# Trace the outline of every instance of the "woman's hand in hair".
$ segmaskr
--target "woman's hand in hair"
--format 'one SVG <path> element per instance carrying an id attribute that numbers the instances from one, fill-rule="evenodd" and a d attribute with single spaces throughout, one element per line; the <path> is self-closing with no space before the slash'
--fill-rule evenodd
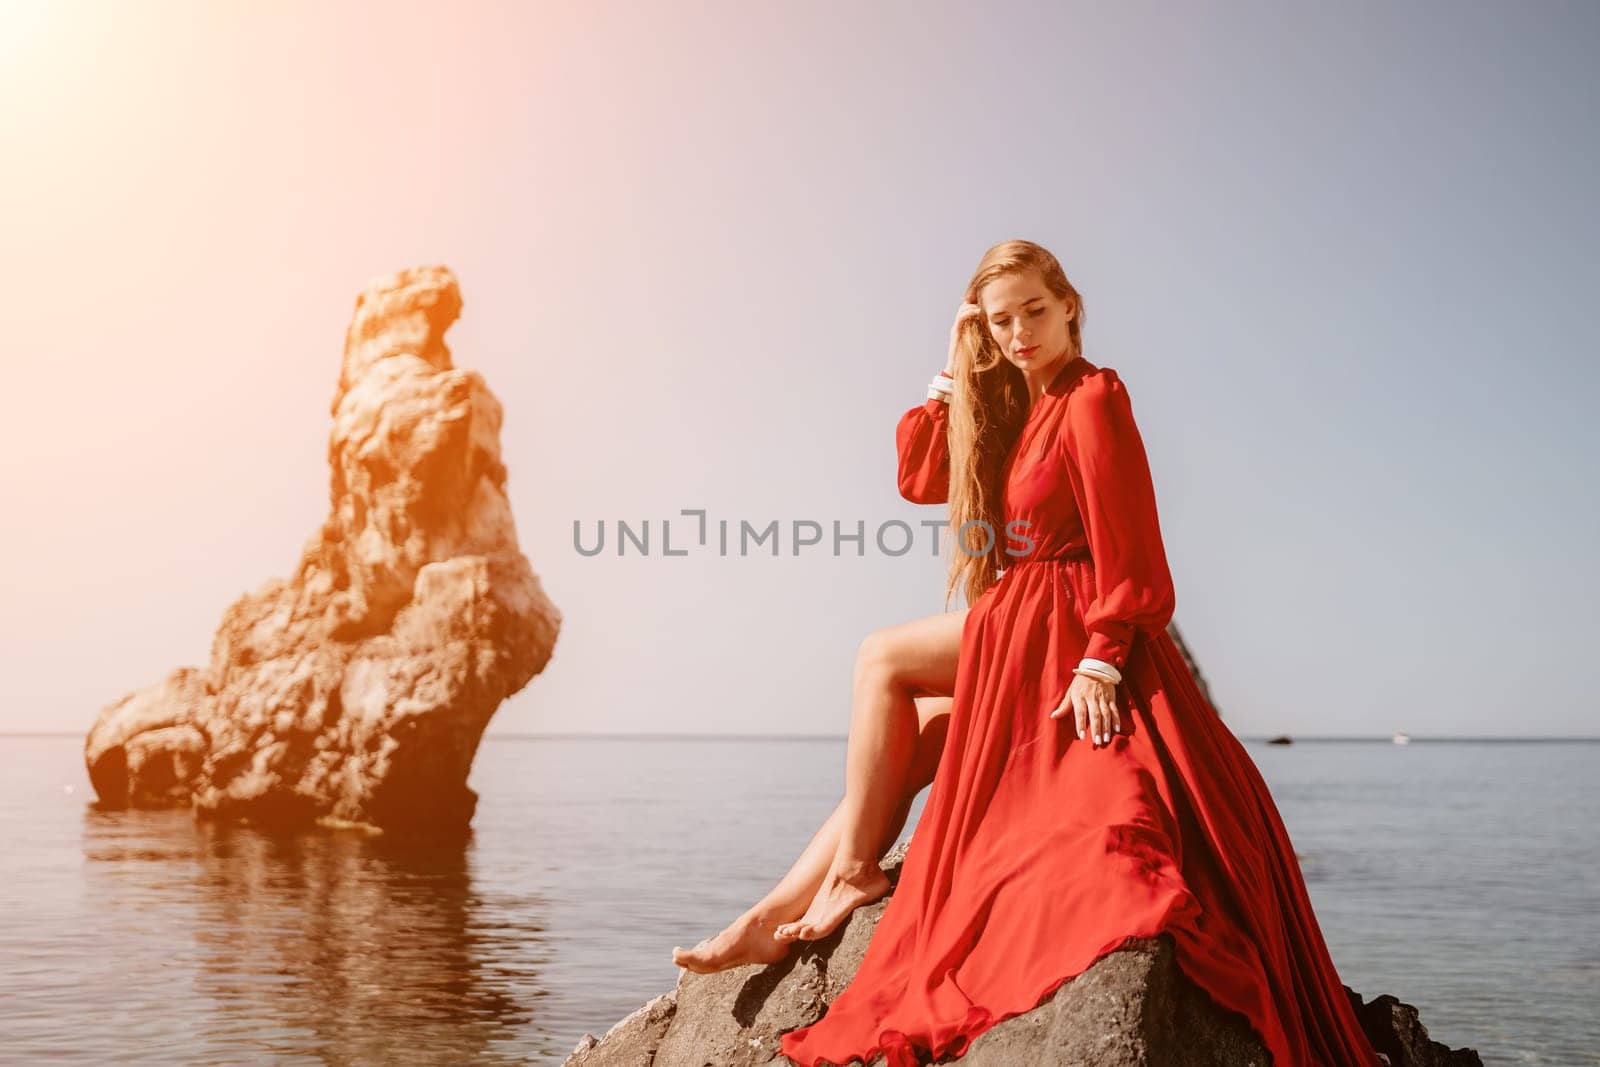
<path id="1" fill-rule="evenodd" d="M 951 329 L 949 347 L 945 372 L 954 375 L 955 358 L 963 323 L 969 319 L 976 320 L 982 317 L 982 309 L 980 305 L 973 303 L 964 303 L 960 307 Z"/>
<path id="2" fill-rule="evenodd" d="M 1075 674 L 1065 697 L 1057 708 L 1051 712 L 1050 718 L 1061 718 L 1069 712 L 1073 714 L 1078 737 L 1091 739 L 1096 745 L 1109 742 L 1113 734 L 1121 731 L 1120 711 L 1117 705 L 1115 684 L 1084 675 Z"/>

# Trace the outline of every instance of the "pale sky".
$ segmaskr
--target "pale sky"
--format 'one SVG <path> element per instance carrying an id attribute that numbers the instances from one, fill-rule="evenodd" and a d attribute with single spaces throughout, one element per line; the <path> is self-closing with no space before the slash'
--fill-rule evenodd
<path id="1" fill-rule="evenodd" d="M 1126 381 L 1150 455 L 1182 627 L 1233 730 L 1258 735 L 1596 735 L 1600 512 L 1595 323 L 1600 7 L 1590 3 L 1225 4 L 655 3 L 493 4 L 12 2 L 0 8 L 0 280 L 6 328 L 0 547 L 0 730 L 84 732 L 102 706 L 182 665 L 202 665 L 225 606 L 269 577 L 287 575 L 326 512 L 328 410 L 354 297 L 372 277 L 431 262 L 457 271 L 466 309 L 448 338 L 459 365 L 479 370 L 505 406 L 503 456 L 523 548 L 566 618 L 552 664 L 497 713 L 491 732 L 844 733 L 856 645 L 869 630 L 942 609 L 943 571 L 922 531 L 912 554 L 764 556 L 581 557 L 572 522 L 660 520 L 698 506 L 715 521 L 919 522 L 943 517 L 896 495 L 893 425 L 941 365 L 962 288 L 987 246 L 1021 236 L 1053 249 L 1086 299 L 1085 354 Z"/>

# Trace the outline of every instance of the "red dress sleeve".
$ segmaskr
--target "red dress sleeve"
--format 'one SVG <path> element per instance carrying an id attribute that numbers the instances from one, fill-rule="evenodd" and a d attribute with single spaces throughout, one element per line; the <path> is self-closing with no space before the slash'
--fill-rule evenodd
<path id="1" fill-rule="evenodd" d="M 944 401 L 930 397 L 925 403 L 907 410 L 898 422 L 896 434 L 899 491 L 904 498 L 914 503 L 935 504 L 948 502 L 950 471 L 947 433 L 949 420 L 948 406 Z"/>
<path id="2" fill-rule="evenodd" d="M 1064 423 L 1064 436 L 1078 504 L 1093 561 L 1094 593 L 1083 614 L 1089 637 L 1085 655 L 1123 668 L 1136 631 L 1158 632 L 1166 627 L 1174 613 L 1175 595 L 1159 525 L 1153 484 L 1142 439 L 1136 425 L 1127 389 L 1114 370 L 1099 367 L 1069 394 Z"/>

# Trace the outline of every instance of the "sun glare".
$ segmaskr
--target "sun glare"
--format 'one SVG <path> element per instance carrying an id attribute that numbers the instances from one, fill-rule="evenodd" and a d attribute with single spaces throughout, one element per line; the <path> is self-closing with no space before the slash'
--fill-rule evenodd
<path id="1" fill-rule="evenodd" d="M 46 0 L 5 0 L 0 5 L 0 75 L 15 75 L 32 61 L 38 61 L 44 50 L 43 45 L 52 27 L 67 5 Z"/>

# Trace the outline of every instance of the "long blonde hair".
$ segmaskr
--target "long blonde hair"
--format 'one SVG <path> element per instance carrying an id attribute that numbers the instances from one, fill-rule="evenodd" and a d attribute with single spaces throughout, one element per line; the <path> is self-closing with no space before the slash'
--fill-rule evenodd
<path id="1" fill-rule="evenodd" d="M 956 385 L 949 412 L 950 489 L 949 493 L 950 525 L 954 535 L 946 592 L 946 607 L 957 586 L 963 588 L 970 606 L 994 583 L 1006 562 L 1002 475 L 1008 456 L 1021 431 L 1029 407 L 1027 384 L 1021 371 L 1006 359 L 981 315 L 966 319 L 960 326 L 952 370 Z M 1082 354 L 1081 328 L 1084 317 L 1083 302 L 1054 255 L 1040 245 L 1023 239 L 998 243 L 984 254 L 966 289 L 965 303 L 981 304 L 983 288 L 1002 276 L 1038 270 L 1047 289 L 1076 312 L 1068 323 L 1070 341 L 1069 360 Z"/>

